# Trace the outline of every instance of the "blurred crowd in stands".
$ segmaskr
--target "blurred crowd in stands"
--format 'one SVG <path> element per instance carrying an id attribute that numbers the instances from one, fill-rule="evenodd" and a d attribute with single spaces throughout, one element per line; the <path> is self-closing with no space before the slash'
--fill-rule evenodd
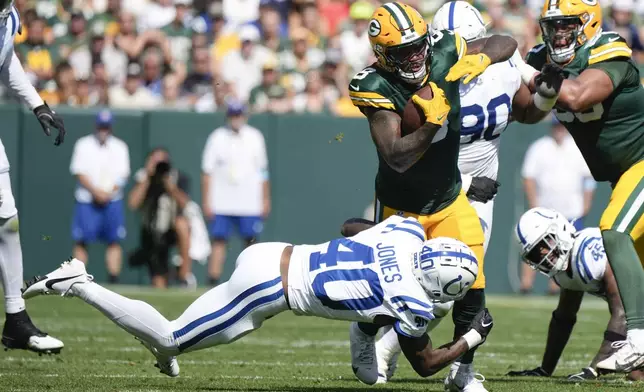
<path id="1" fill-rule="evenodd" d="M 346 86 L 351 77 L 374 60 L 368 39 L 367 28 L 372 12 L 382 2 L 372 0 L 14 0 L 21 17 L 22 30 L 16 39 L 16 50 L 41 94 L 51 105 L 92 106 L 108 106 L 116 108 L 149 109 L 157 108 L 203 112 L 221 111 L 228 96 L 247 102 L 252 112 L 295 113 L 322 113 L 343 116 L 361 116 L 349 100 Z M 540 30 L 537 22 L 542 0 L 486 0 L 475 3 L 489 23 L 490 32 L 510 34 L 518 40 L 523 54 L 540 41 Z M 641 59 L 644 48 L 640 39 L 644 4 L 642 0 L 603 0 L 605 29 L 617 31 L 624 36 L 633 49 L 635 59 Z M 406 0 L 431 21 L 432 13 L 444 2 L 440 0 Z"/>

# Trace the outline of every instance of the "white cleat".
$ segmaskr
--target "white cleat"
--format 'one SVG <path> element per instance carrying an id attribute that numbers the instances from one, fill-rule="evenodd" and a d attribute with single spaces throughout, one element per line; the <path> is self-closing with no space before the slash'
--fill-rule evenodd
<path id="1" fill-rule="evenodd" d="M 375 352 L 375 336 L 367 335 L 361 330 L 356 322 L 350 323 L 350 345 L 352 368 L 354 373 L 359 380 L 365 384 L 372 385 L 376 383 L 378 379 L 378 373 L 377 362 Z"/>
<path id="2" fill-rule="evenodd" d="M 472 372 L 472 365 L 461 365 L 458 369 L 451 368 L 444 382 L 445 391 L 452 392 L 488 392 L 486 388 L 483 385 L 485 378 L 480 374 Z"/>
<path id="3" fill-rule="evenodd" d="M 22 297 L 26 299 L 39 295 L 57 294 L 63 296 L 71 294 L 69 292 L 73 285 L 79 283 L 86 283 L 93 280 L 93 276 L 87 274 L 84 263 L 77 259 L 73 258 L 63 262 L 59 268 L 44 276 L 37 276 L 26 283 L 26 288 L 22 290 Z"/>
<path id="4" fill-rule="evenodd" d="M 179 376 L 180 368 L 176 356 L 171 356 L 165 355 L 159 352 L 154 346 L 149 343 L 138 338 L 135 338 L 149 350 L 155 357 L 157 361 L 155 365 L 160 371 L 162 373 L 167 375 L 171 377 L 175 377 Z"/>
<path id="5" fill-rule="evenodd" d="M 612 344 L 613 348 L 618 349 L 611 356 L 597 363 L 596 368 L 607 371 L 628 373 L 644 365 L 644 351 L 641 346 L 636 344 L 631 337 L 627 337 L 627 340 L 614 342 Z"/>
<path id="6" fill-rule="evenodd" d="M 381 327 L 377 336 L 375 346 L 378 370 L 378 384 L 383 384 L 390 380 L 393 376 L 397 367 L 397 363 L 401 350 L 398 340 L 397 334 L 392 326 Z"/>

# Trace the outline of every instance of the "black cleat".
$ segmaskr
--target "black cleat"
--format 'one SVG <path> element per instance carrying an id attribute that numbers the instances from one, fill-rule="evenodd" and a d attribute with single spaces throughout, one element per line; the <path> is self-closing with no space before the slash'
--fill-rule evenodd
<path id="1" fill-rule="evenodd" d="M 7 314 L 2 334 L 1 342 L 5 347 L 5 352 L 9 349 L 21 349 L 36 352 L 40 354 L 59 354 L 64 346 L 63 342 L 41 331 L 33 324 L 26 311 L 26 309 L 16 314 Z"/>

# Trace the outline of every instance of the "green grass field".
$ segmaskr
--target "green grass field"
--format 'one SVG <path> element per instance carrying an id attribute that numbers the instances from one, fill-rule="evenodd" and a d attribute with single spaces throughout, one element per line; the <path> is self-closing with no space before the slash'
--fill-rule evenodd
<path id="1" fill-rule="evenodd" d="M 260 330 L 229 346 L 222 346 L 180 357 L 181 376 L 175 379 L 160 374 L 153 366 L 153 357 L 144 347 L 80 299 L 53 297 L 36 298 L 28 301 L 28 310 L 37 325 L 65 342 L 66 346 L 60 356 L 40 356 L 33 353 L 18 351 L 0 352 L 0 391 L 278 391 L 441 391 L 445 371 L 430 379 L 420 379 L 402 358 L 396 376 L 389 384 L 371 387 L 359 383 L 352 375 L 348 345 L 348 323 L 284 314 L 267 321 Z M 487 302 L 496 322 L 489 339 L 477 353 L 476 368 L 487 377 L 487 389 L 494 392 L 593 391 L 644 389 L 644 384 L 629 383 L 619 376 L 603 377 L 601 381 L 578 384 L 565 381 L 565 376 L 588 364 L 599 345 L 608 316 L 605 303 L 592 298 L 586 298 L 574 332 L 554 377 L 549 379 L 511 379 L 503 376 L 508 370 L 534 367 L 539 364 L 543 351 L 546 329 L 557 299 L 536 297 L 490 297 Z M 146 289 L 118 287 L 120 293 L 150 302 L 169 318 L 176 317 L 199 294 L 176 291 L 157 292 Z M 433 342 L 442 344 L 451 337 L 452 325 L 449 318 L 432 333 Z"/>

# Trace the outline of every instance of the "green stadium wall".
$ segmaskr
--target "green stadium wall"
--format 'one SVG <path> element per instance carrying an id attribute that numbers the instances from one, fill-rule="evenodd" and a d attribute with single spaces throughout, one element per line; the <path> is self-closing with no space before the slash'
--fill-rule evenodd
<path id="1" fill-rule="evenodd" d="M 265 226 L 261 241 L 284 241 L 294 243 L 321 243 L 338 236 L 341 223 L 348 217 L 361 216 L 373 197 L 373 184 L 378 161 L 365 120 L 312 115 L 256 115 L 248 121 L 263 132 L 268 150 L 272 195 L 272 212 Z M 70 236 L 74 197 L 75 179 L 69 174 L 69 165 L 74 144 L 79 137 L 92 133 L 96 111 L 60 108 L 67 127 L 67 139 L 61 147 L 53 147 L 53 138 L 46 138 L 32 113 L 16 106 L 0 106 L 0 115 L 5 123 L 0 134 L 10 160 L 12 181 L 20 215 L 25 277 L 49 272 L 70 255 L 73 243 Z M 163 146 L 170 151 L 174 165 L 189 175 L 191 182 L 190 194 L 200 204 L 200 165 L 202 150 L 209 133 L 224 122 L 223 114 L 116 111 L 114 133 L 129 145 L 132 174 L 143 165 L 145 156 L 152 147 Z M 513 124 L 504 133 L 501 150 L 499 181 L 502 185 L 496 200 L 492 237 L 485 263 L 488 292 L 507 293 L 517 289 L 519 262 L 513 236 L 514 223 L 526 208 L 520 172 L 523 157 L 529 143 L 548 132 L 548 122 L 532 126 Z M 127 211 L 128 236 L 124 244 L 124 263 L 122 282 L 142 284 L 149 282 L 146 269 L 131 269 L 127 264 L 127 254 L 137 246 L 139 234 L 137 212 Z M 90 249 L 89 269 L 98 282 L 106 280 L 103 245 L 92 245 Z M 587 225 L 596 225 L 611 190 L 605 183 L 598 187 L 592 210 L 587 219 Z M 241 249 L 240 241 L 235 240 L 230 243 L 224 278 L 228 277 L 234 266 L 234 260 Z M 194 263 L 194 270 L 199 282 L 205 282 L 206 270 L 204 266 Z M 540 279 L 536 290 L 545 289 L 545 279 Z"/>

